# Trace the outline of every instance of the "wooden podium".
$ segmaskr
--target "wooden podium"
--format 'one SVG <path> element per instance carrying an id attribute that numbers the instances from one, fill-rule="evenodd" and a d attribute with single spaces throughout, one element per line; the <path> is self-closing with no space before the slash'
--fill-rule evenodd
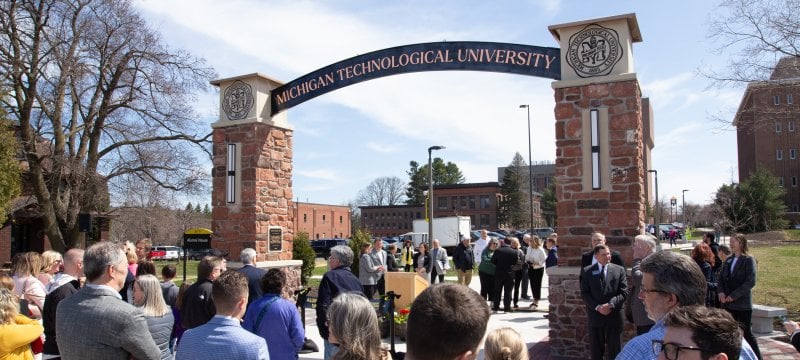
<path id="1" fill-rule="evenodd" d="M 413 272 L 387 272 L 385 275 L 385 288 L 387 292 L 392 291 L 401 296 L 395 300 L 395 308 L 398 309 L 405 307 L 411 304 L 416 297 L 430 285 L 425 279 Z"/>

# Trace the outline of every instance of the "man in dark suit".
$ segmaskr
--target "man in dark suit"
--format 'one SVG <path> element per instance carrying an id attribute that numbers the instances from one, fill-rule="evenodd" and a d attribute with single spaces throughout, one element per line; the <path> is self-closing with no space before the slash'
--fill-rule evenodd
<path id="1" fill-rule="evenodd" d="M 351 249 L 346 245 L 338 245 L 331 248 L 328 260 L 328 266 L 329 270 L 324 274 L 319 286 L 317 303 L 316 308 L 316 320 L 319 332 L 324 342 L 324 358 L 329 359 L 335 355 L 338 350 L 337 345 L 328 341 L 329 331 L 327 320 L 327 311 L 334 298 L 341 293 L 350 292 L 356 292 L 363 295 L 363 289 L 359 280 L 349 269 L 353 262 L 354 255 Z"/>
<path id="2" fill-rule="evenodd" d="M 125 253 L 117 244 L 107 241 L 102 241 L 91 246 L 85 251 L 83 259 L 86 285 L 73 295 L 61 301 L 56 310 L 56 338 L 61 357 L 66 360 L 73 359 L 160 359 L 161 353 L 151 336 L 142 336 L 150 333 L 142 310 L 121 300 L 119 291 L 123 286 L 128 270 Z"/>
<path id="3" fill-rule="evenodd" d="M 261 288 L 261 278 L 266 274 L 266 270 L 259 268 L 255 266 L 256 251 L 251 248 L 244 248 L 240 254 L 240 260 L 244 266 L 236 271 L 242 274 L 247 278 L 248 282 L 249 295 L 247 307 L 253 302 L 259 299 L 263 296 L 263 292 Z"/>
<path id="4" fill-rule="evenodd" d="M 597 262 L 593 250 L 590 250 L 582 254 L 581 261 L 581 268 L 591 265 L 593 265 Z M 591 239 L 591 243 L 592 249 L 598 245 L 606 245 L 606 240 L 605 235 L 599 232 L 593 232 Z M 618 265 L 624 268 L 625 266 L 621 258 L 620 253 L 616 251 L 611 250 L 611 263 Z"/>
<path id="5" fill-rule="evenodd" d="M 503 303 L 505 312 L 509 313 L 513 311 L 511 307 L 513 285 L 514 279 L 512 268 L 518 262 L 518 251 L 510 247 L 510 245 L 504 241 L 501 247 L 496 250 L 493 255 L 491 260 L 495 267 L 495 282 L 493 304 L 493 311 L 498 311 L 500 303 L 501 291 L 502 290 Z"/>
<path id="6" fill-rule="evenodd" d="M 581 290 L 581 296 L 586 304 L 587 308 L 591 356 L 591 360 L 602 360 L 604 355 L 607 351 L 609 360 L 615 358 L 621 348 L 621 333 L 623 324 L 622 309 L 628 291 L 625 268 L 616 264 L 611 263 L 611 254 L 609 249 L 606 245 L 602 244 L 594 247 L 593 251 L 597 262 L 582 269 L 580 286 Z"/>
<path id="7" fill-rule="evenodd" d="M 78 292 L 80 288 L 80 279 L 83 275 L 83 262 L 84 250 L 74 248 L 69 250 L 64 254 L 62 263 L 64 270 L 61 275 L 62 281 L 69 281 L 64 284 L 56 288 L 45 297 L 45 301 L 42 312 L 42 318 L 44 327 L 45 341 L 43 351 L 45 358 L 54 358 L 58 357 L 59 353 L 56 334 L 56 312 L 60 302 Z"/>

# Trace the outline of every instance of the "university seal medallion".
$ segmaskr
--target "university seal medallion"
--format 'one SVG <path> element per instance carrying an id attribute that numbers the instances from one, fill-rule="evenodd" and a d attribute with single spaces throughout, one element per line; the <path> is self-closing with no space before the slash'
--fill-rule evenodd
<path id="1" fill-rule="evenodd" d="M 229 120 L 240 120 L 245 118 L 254 104 L 254 100 L 251 86 L 241 81 L 236 81 L 226 89 L 223 97 L 222 108 Z"/>
<path id="2" fill-rule="evenodd" d="M 567 51 L 566 61 L 570 67 L 574 69 L 578 76 L 585 78 L 597 76 L 608 75 L 621 58 L 623 54 L 623 50 L 620 43 L 618 34 L 615 30 L 603 27 L 596 24 L 592 24 L 581 30 L 570 37 L 569 44 Z"/>

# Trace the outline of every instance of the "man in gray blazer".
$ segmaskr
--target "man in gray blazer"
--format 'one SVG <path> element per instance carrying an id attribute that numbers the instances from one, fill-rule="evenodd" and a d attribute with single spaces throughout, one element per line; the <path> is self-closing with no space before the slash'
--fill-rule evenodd
<path id="1" fill-rule="evenodd" d="M 60 302 L 56 312 L 56 336 L 62 359 L 147 359 L 161 359 L 160 351 L 151 337 L 142 311 L 122 300 L 119 292 L 123 287 L 128 272 L 126 255 L 117 244 L 106 241 L 102 241 L 90 247 L 85 251 L 83 260 L 86 285 L 74 295 Z"/>

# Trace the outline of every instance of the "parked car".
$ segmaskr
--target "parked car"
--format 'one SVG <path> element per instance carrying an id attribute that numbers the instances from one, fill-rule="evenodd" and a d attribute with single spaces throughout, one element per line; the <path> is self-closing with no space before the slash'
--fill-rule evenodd
<path id="1" fill-rule="evenodd" d="M 227 257 L 229 253 L 216 249 L 211 248 L 209 249 L 189 249 L 185 250 L 186 252 L 186 256 L 191 260 L 199 260 L 206 256 L 210 255 L 223 257 Z"/>
<path id="2" fill-rule="evenodd" d="M 534 235 L 538 236 L 540 239 L 544 240 L 551 234 L 555 232 L 554 228 L 548 227 L 543 227 L 539 228 L 535 228 L 531 230 L 531 234 Z"/>
<path id="3" fill-rule="evenodd" d="M 342 245 L 348 245 L 348 239 L 334 238 L 336 239 L 323 239 L 311 240 L 310 244 L 313 249 L 318 257 L 322 257 L 327 260 L 330 255 L 330 249 L 335 246 Z"/>
<path id="4" fill-rule="evenodd" d="M 682 239 L 684 234 L 681 229 L 672 224 L 666 223 L 659 224 L 660 233 L 660 240 L 666 240 L 670 238 L 670 234 L 674 234 L 676 239 Z"/>
<path id="5" fill-rule="evenodd" d="M 495 232 L 491 231 L 487 231 L 487 236 L 490 238 L 496 238 L 500 240 L 504 240 L 506 236 L 502 234 Z M 480 238 L 481 232 L 483 230 L 475 230 L 470 233 L 472 241 L 476 241 Z"/>
<path id="6" fill-rule="evenodd" d="M 150 256 L 151 260 L 176 260 L 180 258 L 181 248 L 177 246 L 154 246 L 150 252 Z"/>

